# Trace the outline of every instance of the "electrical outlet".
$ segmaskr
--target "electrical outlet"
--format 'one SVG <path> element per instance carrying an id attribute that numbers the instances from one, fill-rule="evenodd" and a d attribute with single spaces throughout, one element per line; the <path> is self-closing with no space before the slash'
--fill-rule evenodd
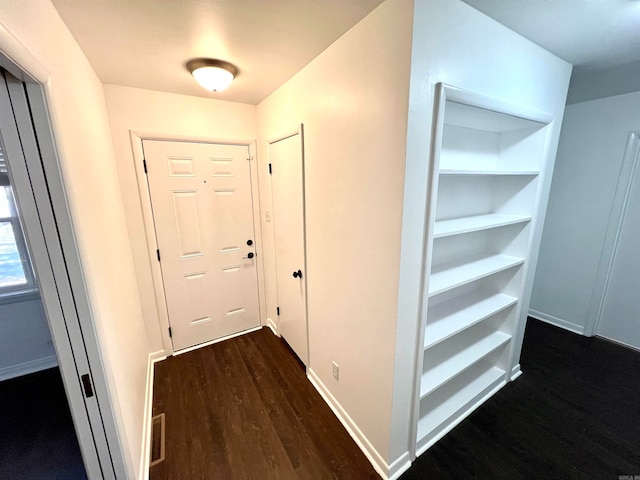
<path id="1" fill-rule="evenodd" d="M 332 363 L 333 372 L 333 376 L 336 381 L 339 381 L 339 368 L 338 364 L 334 361 Z"/>
<path id="2" fill-rule="evenodd" d="M 265 221 L 267 222 L 271 222 L 271 211 L 269 210 L 265 210 Z"/>

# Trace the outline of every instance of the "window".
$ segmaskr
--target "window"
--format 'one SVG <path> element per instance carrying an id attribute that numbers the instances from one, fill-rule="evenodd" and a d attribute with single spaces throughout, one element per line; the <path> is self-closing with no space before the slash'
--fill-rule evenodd
<path id="1" fill-rule="evenodd" d="M 35 281 L 19 219 L 13 194 L 9 181 L 5 159 L 0 150 L 0 296 L 30 292 L 35 289 Z"/>

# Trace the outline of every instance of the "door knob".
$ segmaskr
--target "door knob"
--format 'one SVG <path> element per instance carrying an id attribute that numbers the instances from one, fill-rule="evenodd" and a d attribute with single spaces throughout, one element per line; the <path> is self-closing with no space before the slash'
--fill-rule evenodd
<path id="1" fill-rule="evenodd" d="M 299 271 L 294 271 L 293 273 L 293 277 L 296 278 L 302 278 L 302 274 L 301 270 L 297 270 Z"/>
<path id="2" fill-rule="evenodd" d="M 247 256 L 245 257 L 241 257 L 244 259 L 252 259 L 254 257 L 254 253 L 253 252 L 249 252 Z"/>

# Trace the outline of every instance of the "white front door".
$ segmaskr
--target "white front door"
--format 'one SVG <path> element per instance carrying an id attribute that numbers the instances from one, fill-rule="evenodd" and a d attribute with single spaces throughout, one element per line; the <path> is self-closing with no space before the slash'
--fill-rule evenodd
<path id="1" fill-rule="evenodd" d="M 272 170 L 272 188 L 278 296 L 279 315 L 278 330 L 305 365 L 308 365 L 308 339 L 306 305 L 306 276 L 303 175 L 303 154 L 302 133 L 271 143 L 269 147 L 269 159 Z"/>
<path id="2" fill-rule="evenodd" d="M 174 349 L 178 350 L 254 327 L 259 325 L 258 295 L 249 153 L 248 146 L 144 140 L 143 145 L 166 302 Z"/>

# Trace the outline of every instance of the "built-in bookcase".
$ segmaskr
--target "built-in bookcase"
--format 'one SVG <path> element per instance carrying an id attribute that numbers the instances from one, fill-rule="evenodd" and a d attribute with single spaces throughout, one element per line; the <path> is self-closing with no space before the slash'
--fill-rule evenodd
<path id="1" fill-rule="evenodd" d="M 526 271 L 531 253 L 533 225 L 536 219 L 540 193 L 540 175 L 545 163 L 547 128 L 550 118 L 443 85 L 437 85 L 436 122 L 432 152 L 432 177 L 422 325 L 421 330 L 423 350 L 417 382 L 417 455 L 421 453 L 450 430 L 513 377 L 519 361 L 514 343 L 521 340 L 518 332 L 526 314 L 521 301 L 528 285 Z"/>

